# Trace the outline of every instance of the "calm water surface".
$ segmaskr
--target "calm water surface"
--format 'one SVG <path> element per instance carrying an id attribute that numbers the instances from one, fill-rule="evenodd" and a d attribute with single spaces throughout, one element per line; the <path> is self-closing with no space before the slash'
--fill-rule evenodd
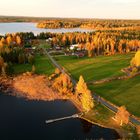
<path id="1" fill-rule="evenodd" d="M 59 100 L 50 102 L 40 101 L 28 101 L 24 99 L 10 96 L 6 95 L 0 94 L 0 140 L 27 140 L 25 139 L 32 140 L 75 140 L 96 139 L 100 139 L 102 138 L 107 140 L 116 139 L 118 138 L 118 134 L 113 130 L 111 129 L 107 129 L 99 127 L 100 126 L 93 125 L 77 118 L 78 119 L 69 119 L 49 124 L 45 124 L 45 120 L 50 119 L 62 117 L 71 115 L 77 112 L 77 109 L 68 101 L 63 101 Z"/>
<path id="2" fill-rule="evenodd" d="M 93 30 L 91 30 L 78 28 L 64 29 L 65 28 L 57 29 L 46 29 L 36 28 L 36 23 L 29 23 L 21 22 L 23 23 L 18 23 L 14 22 L 16 23 L 0 23 L 0 35 L 6 35 L 4 34 L 9 33 L 24 32 L 32 32 L 36 35 L 42 32 L 46 32 L 59 33 L 64 32 L 62 33 L 69 32 L 89 32 Z"/>

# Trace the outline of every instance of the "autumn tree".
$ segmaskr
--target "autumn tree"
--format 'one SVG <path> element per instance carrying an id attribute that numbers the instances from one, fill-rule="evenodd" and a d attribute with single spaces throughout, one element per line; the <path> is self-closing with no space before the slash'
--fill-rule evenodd
<path id="1" fill-rule="evenodd" d="M 17 35 L 16 37 L 16 41 L 17 45 L 21 46 L 21 41 L 22 43 L 20 36 Z"/>
<path id="2" fill-rule="evenodd" d="M 6 45 L 6 41 L 4 37 L 2 37 L 1 40 L 2 44 L 5 45 Z"/>
<path id="3" fill-rule="evenodd" d="M 88 57 L 92 57 L 93 55 L 94 43 L 90 44 L 92 43 L 88 42 L 86 44 L 86 48 L 88 52 Z"/>
<path id="4" fill-rule="evenodd" d="M 12 41 L 13 43 L 12 38 L 10 34 L 6 39 L 6 41 L 8 45 L 8 46 L 12 45 Z"/>
<path id="5" fill-rule="evenodd" d="M 136 52 L 138 53 L 135 54 L 135 57 L 133 57 L 130 63 L 131 67 L 132 66 L 140 67 L 140 50 Z"/>
<path id="6" fill-rule="evenodd" d="M 115 41 L 113 40 L 110 41 L 111 50 L 111 54 L 114 55 L 115 53 Z"/>
<path id="7" fill-rule="evenodd" d="M 57 67 L 55 70 L 55 74 L 59 75 L 61 72 Z"/>
<path id="8" fill-rule="evenodd" d="M 115 120 L 122 126 L 124 124 L 128 124 L 129 123 L 129 119 L 130 113 L 126 110 L 125 106 L 122 106 L 118 108 L 118 111 L 115 116 Z"/>
<path id="9" fill-rule="evenodd" d="M 77 99 L 78 97 L 82 105 L 84 111 L 88 112 L 88 111 L 92 109 L 94 105 L 92 97 L 91 92 L 88 88 L 87 85 L 84 80 L 82 76 L 80 76 L 79 81 L 76 86 L 76 91 Z"/>
<path id="10" fill-rule="evenodd" d="M 4 60 L 0 55 L 0 72 L 1 70 L 4 65 Z"/>
<path id="11" fill-rule="evenodd" d="M 72 94 L 73 89 L 73 85 L 70 78 L 67 74 L 62 74 L 64 73 L 61 74 L 55 79 L 53 83 L 53 87 L 58 90 L 61 94 L 69 95 Z"/>

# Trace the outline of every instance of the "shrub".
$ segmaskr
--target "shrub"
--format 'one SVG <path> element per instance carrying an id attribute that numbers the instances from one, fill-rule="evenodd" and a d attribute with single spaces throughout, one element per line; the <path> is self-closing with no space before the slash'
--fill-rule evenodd
<path id="1" fill-rule="evenodd" d="M 28 58 L 28 62 L 29 64 L 33 64 L 34 62 L 34 56 L 30 54 L 29 54 Z"/>
<path id="2" fill-rule="evenodd" d="M 138 72 L 138 68 L 137 67 L 133 67 L 132 70 L 133 71 L 129 74 L 133 75 L 137 73 Z"/>
<path id="3" fill-rule="evenodd" d="M 21 64 L 25 63 L 25 55 L 21 53 L 20 55 L 19 53 L 18 59 L 18 63 Z"/>

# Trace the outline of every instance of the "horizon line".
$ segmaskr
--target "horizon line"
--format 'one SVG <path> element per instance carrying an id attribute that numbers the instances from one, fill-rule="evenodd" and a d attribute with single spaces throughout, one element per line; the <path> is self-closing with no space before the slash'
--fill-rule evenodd
<path id="1" fill-rule="evenodd" d="M 20 15 L 0 15 L 0 17 L 15 17 L 28 18 L 52 18 L 56 19 L 54 18 L 59 19 L 57 18 L 64 19 L 84 19 L 97 20 L 140 20 L 140 19 L 132 18 L 134 19 L 130 18 L 98 18 L 92 17 L 94 18 L 84 17 L 63 17 L 59 16 L 61 17 L 57 16 L 59 17 L 53 16 L 52 17 L 50 16 L 46 17 L 48 16 L 28 16 L 24 15 L 26 16 Z"/>

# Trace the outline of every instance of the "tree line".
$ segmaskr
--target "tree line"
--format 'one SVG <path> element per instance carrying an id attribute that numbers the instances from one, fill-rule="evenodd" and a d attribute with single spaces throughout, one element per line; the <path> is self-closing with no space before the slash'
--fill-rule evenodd
<path id="1" fill-rule="evenodd" d="M 111 29 L 110 30 L 114 29 L 119 30 L 125 30 L 123 29 L 130 30 L 135 30 L 139 29 L 140 31 L 140 20 L 111 20 L 95 19 L 46 19 L 46 20 L 38 22 L 37 27 L 40 28 L 89 28 L 94 29 L 107 30 Z"/>
<path id="2" fill-rule="evenodd" d="M 4 75 L 7 73 L 7 74 L 11 74 L 13 73 L 12 64 L 15 63 L 21 64 L 26 63 L 31 63 L 31 65 L 34 61 L 34 56 L 31 54 L 26 52 L 25 54 L 25 51 L 24 42 L 22 38 L 17 34 L 8 34 L 4 37 L 1 37 L 0 40 L 0 73 Z"/>
<path id="3" fill-rule="evenodd" d="M 87 50 L 88 54 L 89 57 L 101 55 L 112 55 L 116 53 L 127 53 L 133 51 L 137 51 L 140 47 L 140 32 L 126 31 L 104 31 L 95 31 L 97 32 L 87 33 L 59 33 L 52 37 L 51 45 L 53 46 L 57 45 L 61 46 L 65 48 L 73 44 L 78 44 L 78 47 L 82 50 Z"/>
<path id="4" fill-rule="evenodd" d="M 42 40 L 48 39 L 51 38 L 51 39 L 50 43 L 52 47 L 57 46 L 59 46 L 65 49 L 69 48 L 71 44 L 78 44 L 78 46 L 81 50 L 85 50 L 89 53 L 88 54 L 89 57 L 101 55 L 113 55 L 116 53 L 127 53 L 133 51 L 137 51 L 140 47 L 140 31 L 126 31 L 114 30 L 110 31 L 106 30 L 108 31 L 98 31 L 86 33 L 77 32 L 69 33 L 51 33 L 47 32 L 45 33 L 41 33 L 36 36 L 31 32 L 29 33 L 18 33 L 17 35 L 23 40 L 22 43 L 25 47 L 29 45 L 32 45 L 34 39 L 34 42 L 41 39 Z"/>

